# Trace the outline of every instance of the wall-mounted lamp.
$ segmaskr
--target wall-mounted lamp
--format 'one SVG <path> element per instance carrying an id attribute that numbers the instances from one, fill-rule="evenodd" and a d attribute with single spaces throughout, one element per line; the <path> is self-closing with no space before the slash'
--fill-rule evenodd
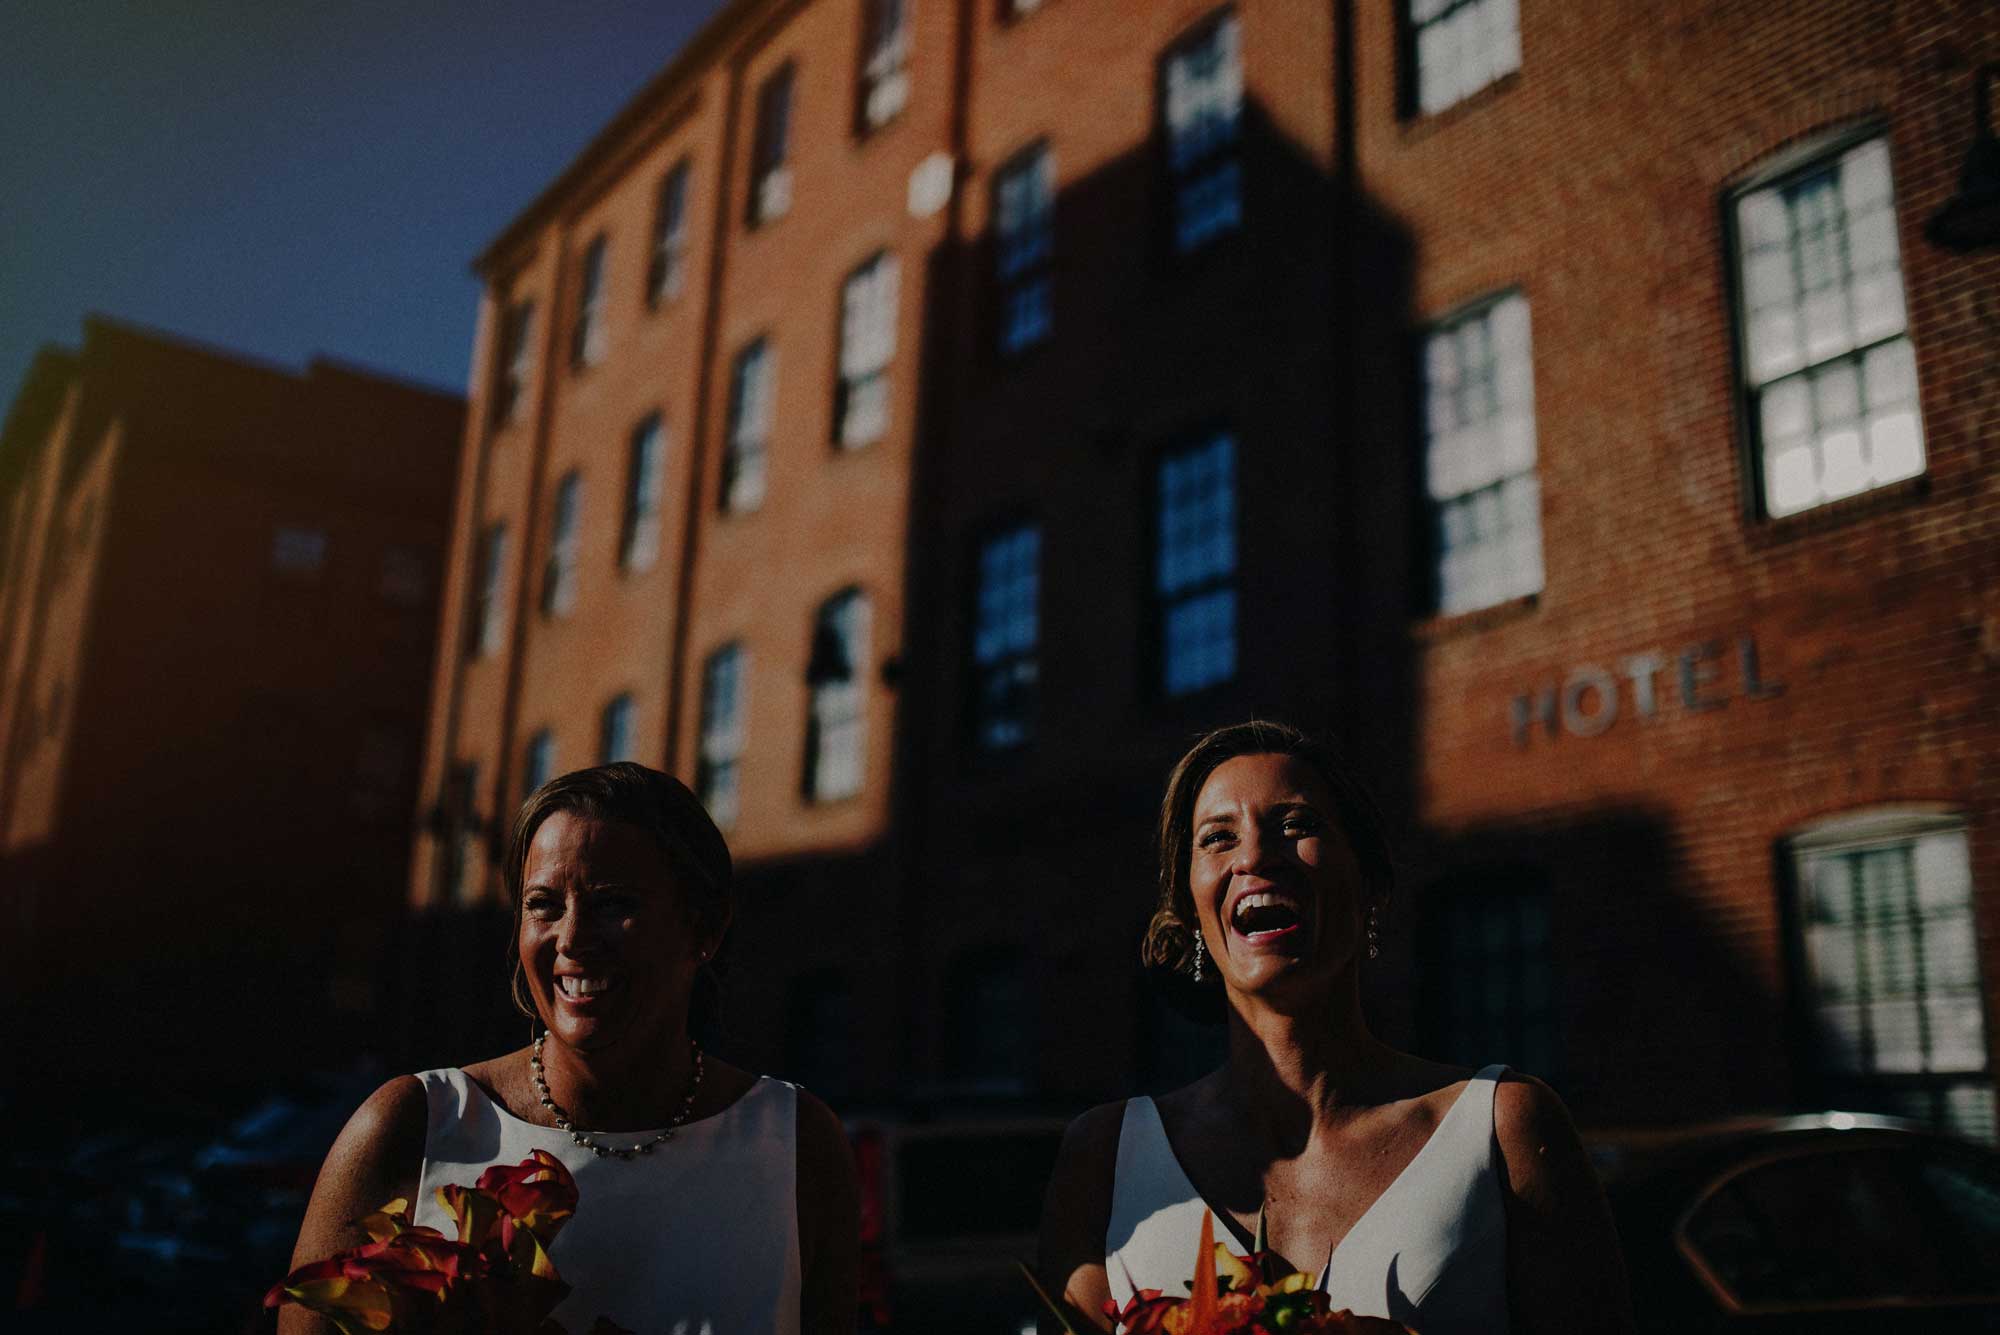
<path id="1" fill-rule="evenodd" d="M 2000 61 L 1980 67 L 1974 75 L 1974 135 L 1961 177 L 1959 191 L 1926 223 L 1925 234 L 1933 244 L 1957 252 L 2000 245 L 2000 139 L 1993 131 L 1990 114 L 1989 87 L 2000 74 Z"/>

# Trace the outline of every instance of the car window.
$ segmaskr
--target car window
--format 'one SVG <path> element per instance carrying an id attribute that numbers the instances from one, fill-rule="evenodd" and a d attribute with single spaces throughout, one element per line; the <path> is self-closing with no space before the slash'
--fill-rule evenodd
<path id="1" fill-rule="evenodd" d="M 1874 1146 L 1799 1154 L 1754 1164 L 1717 1187 L 1690 1213 L 1680 1232 L 1683 1247 L 1737 1306 L 1751 1309 L 1828 1303 L 1915 1302 L 1947 1300 L 2000 1289 L 1995 1258 L 2000 1255 L 2000 1179 L 1935 1155 L 1926 1148 Z"/>
<path id="2" fill-rule="evenodd" d="M 898 1234 L 904 1242 L 919 1242 L 969 1236 L 1031 1235 L 1037 1231 L 1044 1193 L 1060 1141 L 1060 1129 L 971 1136 L 912 1137 L 901 1145 L 897 1166 Z"/>

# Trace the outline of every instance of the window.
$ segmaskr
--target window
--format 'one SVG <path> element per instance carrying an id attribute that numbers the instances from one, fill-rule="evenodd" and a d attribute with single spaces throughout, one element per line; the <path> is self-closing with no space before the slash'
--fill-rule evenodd
<path id="1" fill-rule="evenodd" d="M 808 801 L 823 802 L 853 796 L 861 790 L 865 763 L 865 709 L 871 609 L 866 594 L 851 588 L 827 600 L 817 612 L 806 676 L 810 695 L 804 790 Z"/>
<path id="2" fill-rule="evenodd" d="M 978 748 L 992 753 L 1022 746 L 1032 734 L 1038 670 L 1038 602 L 1040 535 L 1037 525 L 1021 524 L 987 539 L 979 549 L 972 660 L 974 668 L 973 731 Z"/>
<path id="3" fill-rule="evenodd" d="M 377 591 L 384 600 L 398 608 L 419 608 L 427 603 L 431 591 L 430 554 L 422 550 L 403 546 L 389 546 L 382 550 L 378 572 Z"/>
<path id="4" fill-rule="evenodd" d="M 481 545 L 472 612 L 472 652 L 476 657 L 498 652 L 505 632 L 506 530 L 504 523 L 494 523 L 487 528 Z"/>
<path id="5" fill-rule="evenodd" d="M 1450 106 L 1521 67 L 1521 51 L 1517 0 L 1409 0 L 1409 25 L 1414 111 L 1428 115 Z"/>
<path id="6" fill-rule="evenodd" d="M 836 403 L 837 442 L 844 448 L 855 448 L 880 439 L 887 429 L 890 411 L 888 369 L 896 348 L 899 262 L 885 251 L 869 260 L 849 276 L 842 289 L 840 376 Z"/>
<path id="7" fill-rule="evenodd" d="M 1513 294 L 1435 328 L 1425 340 L 1426 478 L 1436 556 L 1436 608 L 1452 614 L 1539 592 L 1544 580 L 1540 524 L 1529 312 L 1524 296 Z"/>
<path id="8" fill-rule="evenodd" d="M 328 534 L 322 529 L 299 526 L 280 525 L 274 532 L 271 555 L 272 568 L 283 575 L 312 576 L 321 572 L 325 565 L 328 547 Z"/>
<path id="9" fill-rule="evenodd" d="M 1762 511 L 1772 517 L 1788 515 L 1923 473 L 1926 465 L 1913 349 L 1908 336 L 1887 140 L 1877 136 L 1739 195 L 1734 204 L 1734 242 L 1739 278 L 1742 367 Z"/>
<path id="10" fill-rule="evenodd" d="M 1553 1077 L 1558 1054 L 1551 957 L 1549 895 L 1539 875 L 1484 876 L 1475 884 L 1441 887 L 1431 899 L 1435 907 L 1427 924 L 1426 977 L 1433 980 L 1422 989 L 1431 1057 L 1481 1066 L 1499 1060 L 1546 1077 Z"/>
<path id="11" fill-rule="evenodd" d="M 509 305 L 503 315 L 493 393 L 492 414 L 494 426 L 504 426 L 512 421 L 527 383 L 531 354 L 531 341 L 534 307 L 531 300 L 523 300 Z"/>
<path id="12" fill-rule="evenodd" d="M 867 0 L 863 61 L 859 83 L 858 125 L 863 133 L 887 124 L 903 109 L 908 97 L 909 0 Z"/>
<path id="13" fill-rule="evenodd" d="M 664 445 L 664 430 L 658 413 L 645 418 L 634 430 L 630 439 L 625 508 L 620 547 L 620 563 L 627 571 L 640 572 L 651 569 L 658 556 Z"/>
<path id="14" fill-rule="evenodd" d="M 1033 1035 L 1030 1031 L 1029 996 L 1022 954 L 1018 949 L 1001 947 L 964 950 L 954 957 L 944 983 L 945 1050 L 948 1056 L 947 1070 L 957 1083 L 976 1091 L 1003 1094 L 1022 1094 L 1028 1084 Z"/>
<path id="15" fill-rule="evenodd" d="M 729 429 L 723 464 L 722 508 L 731 512 L 755 510 L 764 498 L 766 450 L 774 393 L 775 357 L 767 339 L 759 338 L 742 350 L 733 367 L 729 414 Z"/>
<path id="16" fill-rule="evenodd" d="M 744 739 L 745 656 L 739 644 L 732 643 L 715 650 L 703 665 L 700 746 L 695 790 L 718 828 L 732 827 L 739 813 L 739 778 Z"/>
<path id="17" fill-rule="evenodd" d="M 1832 1084 L 1860 1099 L 1990 1140 L 1995 1136 L 1994 1092 L 1989 1075 L 1970 866 L 1963 823 L 1950 816 L 1886 813 L 1834 822 L 1791 840 L 1798 889 L 1806 1006 L 1813 1021 L 1822 1071 Z"/>
<path id="18" fill-rule="evenodd" d="M 684 254 L 686 246 L 689 164 L 683 160 L 670 170 L 661 183 L 656 207 L 646 293 L 648 305 L 655 308 L 678 295 L 682 287 Z"/>
<path id="19" fill-rule="evenodd" d="M 1164 110 L 1170 179 L 1172 237 L 1176 253 L 1187 254 L 1240 225 L 1242 184 L 1240 153 L 1240 124 L 1242 97 L 1238 20 L 1227 11 L 1168 53 L 1164 67 Z"/>
<path id="20" fill-rule="evenodd" d="M 554 775 L 555 751 L 555 738 L 552 730 L 546 727 L 537 731 L 529 740 L 524 751 L 521 778 L 521 789 L 523 801 Z"/>
<path id="21" fill-rule="evenodd" d="M 483 824 L 477 810 L 479 771 L 478 762 L 462 761 L 452 767 L 446 801 L 447 830 L 442 851 L 442 887 L 446 902 L 461 905 L 477 902 L 479 885 L 470 874 Z"/>
<path id="22" fill-rule="evenodd" d="M 789 126 L 793 88 L 793 67 L 787 63 L 767 77 L 758 93 L 752 177 L 748 207 L 748 223 L 755 226 L 775 221 L 788 210 L 791 196 L 791 174 L 787 163 Z"/>
<path id="23" fill-rule="evenodd" d="M 571 358 L 574 365 L 581 367 L 595 364 L 603 358 L 605 340 L 602 302 L 604 269 L 607 238 L 601 233 L 588 244 L 582 264 L 575 322 L 572 334 Z"/>
<path id="24" fill-rule="evenodd" d="M 1014 355 L 1046 339 L 1052 331 L 1052 265 L 1054 230 L 1054 170 L 1051 152 L 1045 143 L 1022 152 L 1000 170 L 995 184 L 993 233 L 995 237 L 996 281 L 999 294 L 998 347 L 1003 354 Z"/>
<path id="25" fill-rule="evenodd" d="M 573 608 L 576 594 L 577 557 L 579 542 L 580 474 L 572 469 L 558 483 L 553 504 L 548 555 L 544 571 L 541 607 L 546 615 L 564 615 Z"/>
<path id="26" fill-rule="evenodd" d="M 1236 519 L 1234 438 L 1221 432 L 1202 443 L 1167 453 L 1158 467 L 1155 593 L 1157 599 L 1159 688 L 1167 696 L 1181 696 L 1232 678 L 1236 668 Z"/>
<path id="27" fill-rule="evenodd" d="M 816 1091 L 825 1090 L 829 1095 L 848 1091 L 854 1085 L 854 1036 L 863 1031 L 856 1022 L 853 988 L 842 971 L 828 969 L 811 972 L 796 979 L 786 999 L 785 1048 L 785 1073 Z"/>
<path id="28" fill-rule="evenodd" d="M 635 758 L 633 732 L 635 705 L 630 693 L 622 693 L 611 700 L 603 709 L 600 721 L 599 752 L 599 764 L 607 764 Z"/>

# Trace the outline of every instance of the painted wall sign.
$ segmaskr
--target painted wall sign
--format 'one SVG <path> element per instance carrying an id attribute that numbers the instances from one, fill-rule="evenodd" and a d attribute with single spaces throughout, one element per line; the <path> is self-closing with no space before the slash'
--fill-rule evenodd
<path id="1" fill-rule="evenodd" d="M 1627 709 L 1639 719 L 1653 719 L 1661 715 L 1663 701 L 1678 699 L 1682 711 L 1696 713 L 1723 709 L 1732 698 L 1754 701 L 1771 699 L 1783 693 L 1785 684 L 1763 677 L 1755 637 L 1743 634 L 1733 642 L 1735 673 L 1728 672 L 1729 653 L 1722 640 L 1709 641 L 1688 647 L 1675 656 L 1648 651 L 1618 660 L 1615 670 L 1598 664 L 1580 664 L 1559 681 L 1513 697 L 1509 705 L 1509 722 L 1515 746 L 1527 747 L 1538 729 L 1551 738 L 1564 734 L 1588 738 L 1606 733 Z"/>

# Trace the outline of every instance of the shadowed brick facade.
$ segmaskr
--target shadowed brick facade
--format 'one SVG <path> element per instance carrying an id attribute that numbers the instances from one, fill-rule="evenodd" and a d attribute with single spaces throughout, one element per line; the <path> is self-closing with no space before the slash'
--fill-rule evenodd
<path id="1" fill-rule="evenodd" d="M 867 126 L 860 0 L 729 5 L 480 258 L 490 288 L 477 356 L 412 890 L 424 933 L 484 923 L 466 964 L 467 1013 L 495 1014 L 504 913 L 489 858 L 545 729 L 557 771 L 598 761 L 607 706 L 629 696 L 633 756 L 705 785 L 728 772 L 741 886 L 728 1031 L 734 1052 L 858 1102 L 920 1092 L 1074 1102 L 1180 1078 L 1213 1044 L 1168 1012 L 1135 965 L 1151 894 L 1150 819 L 1167 766 L 1200 728 L 1260 713 L 1327 729 L 1353 757 L 1396 827 L 1404 877 L 1368 987 L 1378 1028 L 1394 1042 L 1548 1072 L 1587 1122 L 1658 1120 L 1828 1101 L 1906 1109 L 1990 1135 L 1997 845 L 1995 511 L 1984 444 L 1996 419 L 1996 252 L 1947 253 L 1922 236 L 1964 161 L 1971 71 L 1997 55 L 1977 4 L 1571 7 L 1479 0 L 1484 45 L 1441 46 L 1431 9 L 1387 3 L 908 4 L 902 109 Z M 664 427 L 658 558 L 643 572 L 621 566 L 634 430 L 656 413 Z M 648 302 L 662 181 L 687 163 L 679 290 Z M 1766 366 L 1772 256 L 1788 264 L 1805 363 Z M 863 272 L 893 256 L 893 337 L 845 342 Z M 577 477 L 574 601 L 545 599 L 562 480 Z M 830 797 L 808 739 L 859 731 L 858 779 Z M 846 590 L 866 596 L 866 644 L 856 663 L 815 621 Z M 1846 296 L 1847 343 L 1821 347 L 1816 263 Z M 1779 406 L 1804 385 L 1819 433 L 1792 445 Z M 843 416 L 866 391 L 887 413 L 857 445 Z M 761 499 L 739 505 L 745 460 L 761 460 Z M 1868 395 L 1843 436 L 1840 385 Z M 1884 480 L 1844 481 L 1853 449 Z M 770 110 L 790 92 L 780 157 Z"/>
<path id="2" fill-rule="evenodd" d="M 198 1104 L 262 1082 L 304 1059 L 328 1071 L 372 1048 L 390 1009 L 379 964 L 391 944 L 409 843 L 462 405 L 457 398 L 319 360 L 295 374 L 92 317 L 79 349 L 40 355 L 10 410 L 0 454 L 0 872 L 8 915 L 4 974 L 16 1014 L 30 1015 L 17 1068 L 32 1082 Z"/>

